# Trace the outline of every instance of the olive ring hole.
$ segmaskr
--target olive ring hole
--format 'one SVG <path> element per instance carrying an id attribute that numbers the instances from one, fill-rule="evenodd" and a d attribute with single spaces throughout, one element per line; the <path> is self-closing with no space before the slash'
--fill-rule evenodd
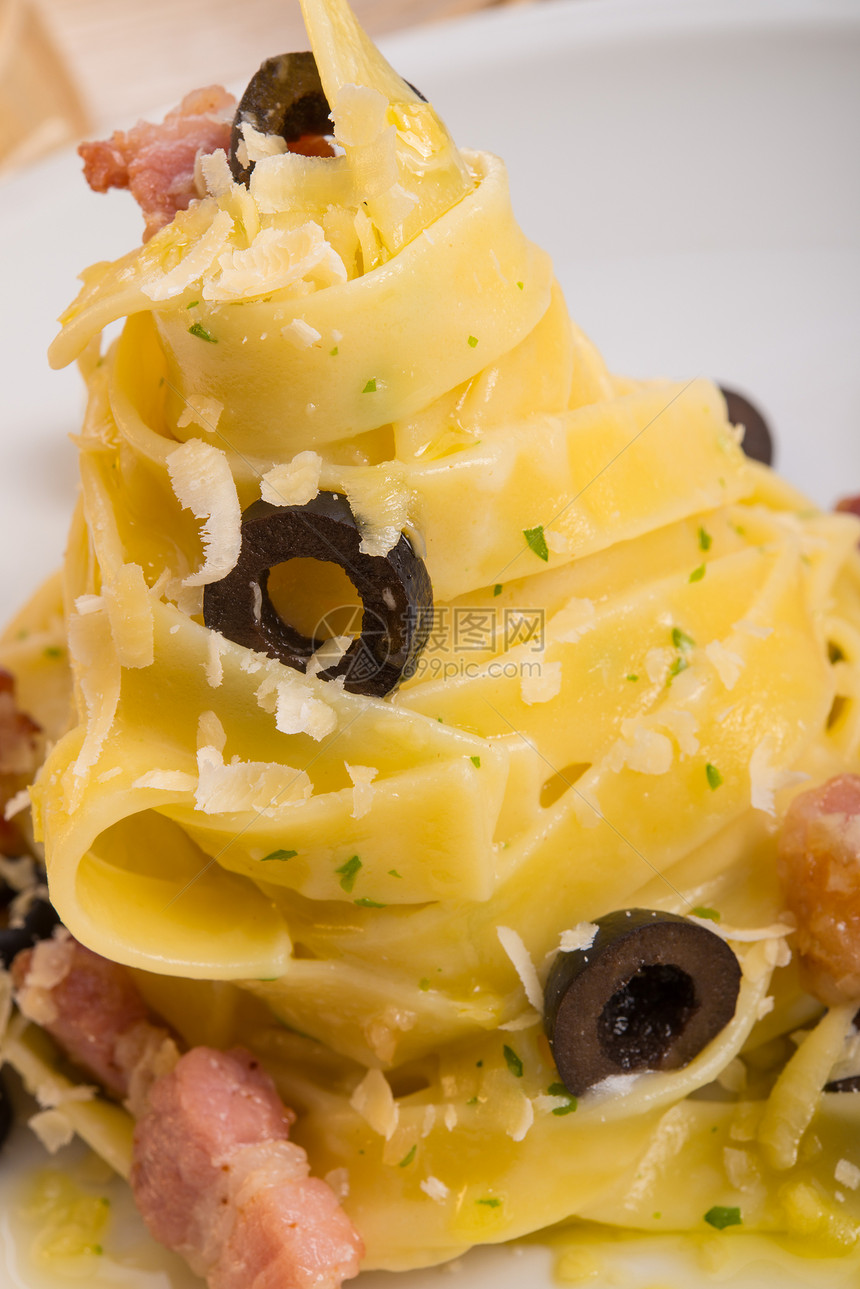
<path id="1" fill-rule="evenodd" d="M 681 1034 L 698 1005 L 694 982 L 686 971 L 671 964 L 649 964 L 641 967 L 605 1004 L 598 1021 L 598 1040 L 605 1056 L 623 1071 L 655 1066 L 675 1039 Z"/>

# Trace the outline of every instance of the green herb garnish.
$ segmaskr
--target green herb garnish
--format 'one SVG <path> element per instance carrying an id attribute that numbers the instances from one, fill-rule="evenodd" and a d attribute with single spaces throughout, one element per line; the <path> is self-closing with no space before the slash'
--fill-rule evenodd
<path id="1" fill-rule="evenodd" d="M 354 904 L 359 907 L 376 908 L 378 909 L 387 907 L 387 905 L 373 900 L 367 897 L 362 897 L 355 900 Z"/>
<path id="2" fill-rule="evenodd" d="M 695 647 L 695 640 L 681 629 L 675 626 L 672 632 L 672 640 L 674 647 L 680 650 L 684 650 Z"/>
<path id="3" fill-rule="evenodd" d="M 199 321 L 195 321 L 188 329 L 189 333 L 209 343 L 217 343 L 217 338 L 212 335 Z"/>
<path id="4" fill-rule="evenodd" d="M 699 547 L 704 553 L 710 549 L 713 540 L 711 535 L 701 526 L 698 529 L 698 541 Z"/>
<path id="5" fill-rule="evenodd" d="M 715 909 L 705 906 L 697 906 L 692 909 L 693 915 L 700 918 L 719 922 L 721 918 L 720 913 Z"/>
<path id="6" fill-rule="evenodd" d="M 502 592 L 503 588 L 503 584 L 494 584 L 493 595 L 495 597 L 499 596 Z"/>
<path id="7" fill-rule="evenodd" d="M 485 1198 L 478 1198 L 475 1202 L 477 1204 L 492 1208 L 497 1208 L 501 1206 L 501 1199 L 494 1197 L 487 1197 Z"/>
<path id="8" fill-rule="evenodd" d="M 688 579 L 691 584 L 702 580 L 705 576 L 706 566 L 702 564 L 692 571 Z"/>
<path id="9" fill-rule="evenodd" d="M 523 1076 L 523 1064 L 521 1059 L 511 1047 L 506 1044 L 503 1048 L 504 1057 L 509 1070 L 515 1077 L 520 1078 Z"/>
<path id="10" fill-rule="evenodd" d="M 639 678 L 638 674 L 630 673 L 626 675 L 625 679 L 630 682 L 637 682 Z"/>
<path id="11" fill-rule="evenodd" d="M 575 1111 L 578 1105 L 577 1098 L 571 1095 L 565 1085 L 559 1082 L 555 1082 L 548 1087 L 548 1095 L 555 1097 L 565 1097 L 567 1104 L 554 1108 L 551 1113 L 556 1116 L 563 1116 Z"/>
<path id="12" fill-rule="evenodd" d="M 199 304 L 199 300 L 193 300 L 187 304 L 186 309 L 191 309 L 197 307 Z"/>
<path id="13" fill-rule="evenodd" d="M 467 342 L 471 348 L 475 348 L 478 343 L 478 338 L 472 335 L 470 335 Z"/>
<path id="14" fill-rule="evenodd" d="M 278 849 L 267 855 L 262 858 L 261 862 L 274 861 L 286 861 L 296 856 L 298 852 L 294 850 L 282 849 Z"/>
<path id="15" fill-rule="evenodd" d="M 706 776 L 709 787 L 714 790 L 720 786 L 723 782 L 723 778 L 720 772 L 715 765 L 709 762 L 706 766 Z"/>
<path id="16" fill-rule="evenodd" d="M 398 1165 L 400 1168 L 404 1168 L 411 1164 L 415 1157 L 417 1148 L 417 1143 L 415 1143 L 401 1160 Z"/>
<path id="17" fill-rule="evenodd" d="M 365 393 L 377 392 L 377 383 L 375 378 L 370 378 L 361 392 Z"/>
<path id="18" fill-rule="evenodd" d="M 339 351 L 337 344 L 330 351 L 330 356 L 337 356 Z"/>
<path id="19" fill-rule="evenodd" d="M 476 768 L 480 768 L 481 764 L 481 760 L 480 756 L 470 756 L 471 761 Z"/>
<path id="20" fill-rule="evenodd" d="M 354 855 L 342 865 L 335 869 L 335 873 L 340 874 L 340 886 L 345 892 L 350 893 L 353 889 L 357 875 L 362 866 L 362 862 L 358 855 Z"/>
<path id="21" fill-rule="evenodd" d="M 728 1227 L 742 1224 L 742 1217 L 739 1207 L 714 1206 L 705 1213 L 704 1220 L 710 1225 L 718 1230 L 722 1230 Z"/>
<path id="22" fill-rule="evenodd" d="M 534 528 L 523 530 L 523 534 L 530 549 L 544 562 L 548 561 L 549 553 L 545 537 L 543 525 L 539 525 Z"/>

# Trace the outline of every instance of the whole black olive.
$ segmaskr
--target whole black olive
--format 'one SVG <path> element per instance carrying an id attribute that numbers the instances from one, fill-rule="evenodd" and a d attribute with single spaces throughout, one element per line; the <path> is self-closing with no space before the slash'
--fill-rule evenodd
<path id="1" fill-rule="evenodd" d="M 16 954 L 25 949 L 32 948 L 38 941 L 50 938 L 54 929 L 59 923 L 59 917 L 49 900 L 44 894 L 34 893 L 27 903 L 25 911 L 20 917 L 13 917 L 8 925 L 0 929 L 0 961 L 5 968 L 9 968 Z"/>
<path id="2" fill-rule="evenodd" d="M 597 933 L 587 949 L 559 953 L 550 972 L 545 991 L 545 1027 L 561 1079 L 572 1094 L 577 1097 L 607 1077 L 647 1070 L 670 1070 L 685 1066 L 721 1031 L 734 1015 L 741 976 L 738 960 L 723 939 L 697 923 L 670 913 L 636 909 L 614 912 L 596 920 Z"/>
<path id="3" fill-rule="evenodd" d="M 237 156 L 237 149 L 243 141 L 242 125 L 247 123 L 263 134 L 279 135 L 289 144 L 308 134 L 326 135 L 331 133 L 330 106 L 325 95 L 313 53 L 308 50 L 272 57 L 264 61 L 249 83 L 238 105 L 232 124 L 229 161 L 234 179 L 248 185 L 254 162 L 242 165 Z"/>
<path id="4" fill-rule="evenodd" d="M 238 563 L 226 577 L 204 589 L 204 618 L 206 625 L 237 643 L 266 654 L 304 672 L 312 655 L 325 642 L 306 636 L 282 620 L 268 594 L 269 572 L 277 565 L 295 558 L 308 558 L 340 565 L 362 599 L 361 631 L 337 664 L 320 673 L 322 680 L 343 677 L 347 691 L 383 697 L 414 672 L 431 630 L 433 610 L 432 589 L 427 570 L 404 534 L 386 557 L 369 556 L 360 552 L 361 535 L 347 498 L 337 493 L 323 491 L 305 505 L 280 507 L 258 500 L 242 516 L 242 543 Z"/>
<path id="5" fill-rule="evenodd" d="M 720 386 L 721 391 L 726 401 L 728 418 L 731 424 L 744 426 L 745 430 L 742 446 L 744 453 L 750 458 L 766 465 L 772 465 L 774 458 L 774 447 L 771 431 L 763 415 L 750 400 L 736 391 Z"/>

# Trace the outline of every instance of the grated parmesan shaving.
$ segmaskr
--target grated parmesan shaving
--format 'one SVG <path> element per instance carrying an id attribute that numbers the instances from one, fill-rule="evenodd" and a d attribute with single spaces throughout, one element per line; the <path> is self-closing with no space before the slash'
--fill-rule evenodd
<path id="1" fill-rule="evenodd" d="M 215 398 L 200 394 L 190 394 L 186 400 L 186 405 L 177 421 L 177 428 L 184 428 L 191 424 L 195 424 L 214 433 L 224 409 L 223 403 Z"/>
<path id="2" fill-rule="evenodd" d="M 103 597 L 120 666 L 127 668 L 147 668 L 154 663 L 154 620 L 152 600 L 141 566 L 134 562 L 121 566 L 104 590 Z"/>
<path id="3" fill-rule="evenodd" d="M 319 647 L 312 655 L 308 662 L 305 674 L 309 677 L 316 677 L 321 673 L 337 666 L 352 644 L 354 638 L 349 635 L 340 635 L 331 637 L 325 641 Z M 337 677 L 333 683 L 343 683 L 343 678 Z"/>
<path id="4" fill-rule="evenodd" d="M 523 1140 L 534 1123 L 534 1107 L 532 1102 L 525 1094 L 521 1094 L 521 1102 L 518 1115 L 506 1130 L 507 1134 L 513 1141 L 518 1142 Z"/>
<path id="5" fill-rule="evenodd" d="M 844 1157 L 837 1162 L 834 1172 L 834 1176 L 836 1181 L 852 1190 L 857 1190 L 860 1185 L 860 1169 Z"/>
<path id="6" fill-rule="evenodd" d="M 214 814 L 255 811 L 272 816 L 278 808 L 306 800 L 311 794 L 312 787 L 307 773 L 284 765 L 261 762 L 243 762 L 237 759 L 225 765 L 221 752 L 214 747 L 202 747 L 197 752 L 198 780 L 195 801 L 197 808 L 208 814 Z"/>
<path id="7" fill-rule="evenodd" d="M 751 803 L 753 808 L 774 816 L 776 812 L 774 798 L 777 791 L 805 782 L 810 776 L 806 773 L 780 769 L 772 764 L 773 748 L 771 740 L 766 735 L 754 749 L 749 764 L 751 792 Z"/>
<path id="8" fill-rule="evenodd" d="M 389 101 L 382 93 L 369 87 L 346 83 L 339 89 L 335 98 L 332 114 L 335 136 L 338 143 L 345 147 L 363 147 L 373 142 L 386 128 Z"/>
<path id="9" fill-rule="evenodd" d="M 433 1129 L 435 1125 L 437 1114 L 435 1104 L 428 1104 L 425 1108 L 422 1125 L 421 1132 L 422 1139 L 427 1137 Z"/>
<path id="10" fill-rule="evenodd" d="M 396 546 L 409 521 L 409 494 L 402 471 L 394 462 L 382 466 L 353 468 L 337 473 L 346 491 L 349 504 L 356 518 L 361 535 L 360 552 L 367 555 L 384 557 Z"/>
<path id="11" fill-rule="evenodd" d="M 227 645 L 226 640 L 217 631 L 210 629 L 207 650 L 207 658 L 203 664 L 205 677 L 210 687 L 217 688 L 223 683 L 223 664 L 222 651 Z"/>
<path id="12" fill-rule="evenodd" d="M 543 994 L 536 971 L 530 955 L 520 935 L 514 929 L 499 925 L 497 929 L 497 935 L 502 947 L 512 963 L 522 983 L 528 1001 L 536 1011 L 541 1012 L 543 1005 Z"/>
<path id="13" fill-rule="evenodd" d="M 53 1154 L 70 1143 L 74 1136 L 74 1130 L 66 1115 L 60 1109 L 45 1109 L 35 1113 L 28 1119 L 28 1125 L 48 1152 Z"/>
<path id="14" fill-rule="evenodd" d="M 715 669 L 720 680 L 726 689 L 732 691 L 745 665 L 744 659 L 736 653 L 728 649 L 720 641 L 712 641 L 706 646 L 704 651 L 707 658 Z"/>
<path id="15" fill-rule="evenodd" d="M 509 1021 L 498 1025 L 498 1029 L 510 1032 L 518 1032 L 532 1027 L 542 1021 L 542 1013 L 535 1011 L 528 1011 Z"/>
<path id="16" fill-rule="evenodd" d="M 399 1123 L 399 1106 L 395 1100 L 390 1085 L 381 1070 L 370 1069 L 355 1089 L 350 1099 L 350 1104 L 372 1129 L 388 1141 L 393 1135 Z"/>
<path id="17" fill-rule="evenodd" d="M 181 294 L 190 286 L 197 281 L 210 269 L 219 253 L 223 250 L 233 229 L 233 222 L 227 211 L 219 210 L 205 234 L 195 242 L 189 251 L 174 268 L 165 273 L 158 272 L 145 278 L 140 284 L 141 291 L 152 301 L 165 301 Z"/>
<path id="18" fill-rule="evenodd" d="M 695 755 L 698 751 L 700 746 L 696 734 L 698 727 L 698 723 L 693 713 L 686 710 L 675 708 L 665 708 L 660 712 L 657 723 L 674 736 L 682 755 Z"/>
<path id="19" fill-rule="evenodd" d="M 698 917 L 692 913 L 685 913 L 688 919 L 711 931 L 726 941 L 746 942 L 771 941 L 778 943 L 795 930 L 794 922 L 781 921 L 755 928 L 737 928 L 724 923 Z"/>
<path id="20" fill-rule="evenodd" d="M 246 249 L 230 248 L 222 251 L 218 258 L 220 273 L 207 279 L 202 289 L 203 299 L 212 302 L 250 299 L 283 290 L 302 281 L 311 279 L 318 288 L 346 282 L 347 274 L 343 261 L 326 239 L 321 226 L 311 221 L 299 227 L 286 229 L 274 227 L 261 228 Z"/>
<path id="21" fill-rule="evenodd" d="M 530 706 L 550 701 L 558 695 L 561 689 L 562 677 L 562 663 L 558 662 L 545 662 L 538 664 L 538 675 L 528 674 L 523 670 L 520 680 L 520 691 L 523 702 Z"/>
<path id="22" fill-rule="evenodd" d="M 300 349 L 305 349 L 310 347 L 321 340 L 321 333 L 300 318 L 295 318 L 288 324 L 281 328 L 281 335 Z"/>
<path id="23" fill-rule="evenodd" d="M 308 504 L 319 492 L 322 459 L 316 452 L 304 451 L 297 454 L 291 461 L 275 466 L 264 474 L 261 481 L 261 498 L 270 504 L 278 506 Z"/>
<path id="24" fill-rule="evenodd" d="M 675 653 L 667 647 L 653 648 L 647 652 L 644 660 L 646 673 L 652 683 L 661 683 L 665 681 L 668 675 L 669 669 L 675 658 Z"/>
<path id="25" fill-rule="evenodd" d="M 4 807 L 3 816 L 7 822 L 30 807 L 30 803 L 29 788 L 23 788 L 12 796 Z"/>
<path id="26" fill-rule="evenodd" d="M 458 1122 L 458 1114 L 455 1106 L 449 1103 L 445 1105 L 444 1117 L 443 1121 L 446 1128 L 449 1132 L 453 1131 Z"/>
<path id="27" fill-rule="evenodd" d="M 350 1195 L 350 1181 L 348 1169 L 345 1167 L 338 1167 L 331 1170 L 324 1175 L 323 1179 L 331 1189 L 339 1200 L 344 1200 Z"/>
<path id="28" fill-rule="evenodd" d="M 449 1194 L 449 1188 L 439 1179 L 434 1176 L 430 1176 L 419 1183 L 420 1189 L 432 1199 L 437 1202 L 441 1203 L 445 1201 Z"/>
<path id="29" fill-rule="evenodd" d="M 205 520 L 201 534 L 204 552 L 204 563 L 198 571 L 184 579 L 183 587 L 198 587 L 221 580 L 235 567 L 241 547 L 241 511 L 235 484 L 226 454 L 219 449 L 199 439 L 192 438 L 169 454 L 166 461 L 168 473 L 175 494 L 183 509 L 190 509 L 196 518 Z"/>
<path id="30" fill-rule="evenodd" d="M 217 199 L 227 195 L 232 191 L 234 181 L 224 149 L 217 149 L 213 153 L 203 154 L 198 157 L 195 167 L 197 179 L 202 185 L 207 194 Z"/>
<path id="31" fill-rule="evenodd" d="M 666 773 L 672 766 L 674 755 L 672 743 L 666 735 L 641 724 L 639 717 L 622 721 L 621 728 L 622 738 L 615 743 L 607 754 L 606 762 L 609 769 L 619 773 L 625 766 L 639 773 L 658 775 Z"/>
<path id="32" fill-rule="evenodd" d="M 214 711 L 209 710 L 200 714 L 198 719 L 197 738 L 197 748 L 214 747 L 218 752 L 223 753 L 226 743 L 226 733 L 222 723 Z"/>
<path id="33" fill-rule="evenodd" d="M 337 715 L 334 709 L 321 699 L 314 697 L 311 687 L 305 677 L 297 675 L 279 681 L 269 674 L 256 691 L 257 701 L 262 710 L 275 714 L 276 729 L 286 734 L 306 734 L 318 742 L 337 728 Z"/>
<path id="34" fill-rule="evenodd" d="M 597 923 L 584 921 L 569 929 L 562 932 L 559 944 L 559 951 L 563 952 L 580 951 L 590 948 L 599 930 Z"/>
<path id="35" fill-rule="evenodd" d="M 283 137 L 277 134 L 267 134 L 258 130 L 248 121 L 243 121 L 240 126 L 244 148 L 244 160 L 240 159 L 240 164 L 245 167 L 251 162 L 255 163 L 271 156 L 283 155 L 287 150 L 287 142 Z"/>
<path id="36" fill-rule="evenodd" d="M 370 811 L 375 793 L 375 788 L 371 785 L 379 772 L 376 768 L 358 765 L 354 765 L 344 762 L 345 767 L 353 785 L 353 808 L 350 816 L 356 820 L 363 817 Z"/>

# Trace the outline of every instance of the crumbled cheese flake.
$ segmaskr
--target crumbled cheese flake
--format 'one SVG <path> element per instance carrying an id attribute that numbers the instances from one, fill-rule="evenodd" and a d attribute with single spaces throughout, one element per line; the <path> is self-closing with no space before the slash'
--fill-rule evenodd
<path id="1" fill-rule="evenodd" d="M 534 1107 L 532 1102 L 526 1095 L 522 1094 L 518 1112 L 506 1130 L 513 1141 L 518 1142 L 523 1140 L 534 1123 Z"/>
<path id="2" fill-rule="evenodd" d="M 520 691 L 523 702 L 530 706 L 550 701 L 558 695 L 561 689 L 562 677 L 562 665 L 560 661 L 544 662 L 536 664 L 536 674 L 526 669 L 530 664 L 525 665 L 520 678 Z"/>
<path id="3" fill-rule="evenodd" d="M 350 816 L 356 820 L 363 817 L 370 811 L 375 793 L 375 789 L 372 785 L 379 772 L 376 768 L 359 765 L 354 765 L 344 762 L 345 767 L 353 785 L 353 808 Z"/>
<path id="4" fill-rule="evenodd" d="M 52 1155 L 71 1142 L 74 1136 L 74 1130 L 66 1115 L 59 1109 L 47 1109 L 36 1112 L 29 1118 L 28 1124 L 48 1152 Z"/>
<path id="5" fill-rule="evenodd" d="M 217 688 L 223 683 L 223 671 L 222 648 L 226 647 L 226 641 L 216 630 L 210 630 L 207 649 L 207 657 L 203 664 L 206 680 L 210 687 Z"/>
<path id="6" fill-rule="evenodd" d="M 420 1189 L 430 1198 L 439 1203 L 444 1202 L 447 1198 L 449 1194 L 449 1188 L 439 1179 L 433 1176 L 427 1178 L 422 1180 L 419 1184 Z"/>
<path id="7" fill-rule="evenodd" d="M 302 319 L 294 318 L 291 322 L 281 328 L 281 336 L 300 349 L 306 349 L 321 340 L 321 333 Z"/>
<path id="8" fill-rule="evenodd" d="M 177 428 L 184 428 L 191 424 L 195 424 L 211 432 L 215 432 L 221 415 L 224 409 L 224 404 L 215 398 L 200 394 L 190 394 L 186 400 L 186 405 L 177 421 Z"/>
<path id="9" fill-rule="evenodd" d="M 30 803 L 29 788 L 23 788 L 11 797 L 4 807 L 4 819 L 8 821 L 30 807 Z"/>
<path id="10" fill-rule="evenodd" d="M 836 1181 L 852 1190 L 857 1190 L 860 1185 L 860 1169 L 848 1160 L 843 1158 L 838 1161 L 835 1168 L 834 1175 Z"/>
<path id="11" fill-rule="evenodd" d="M 197 786 L 197 776 L 185 772 L 154 769 L 145 773 L 137 778 L 132 784 L 132 789 L 155 789 L 173 792 L 194 792 Z"/>
<path id="12" fill-rule="evenodd" d="M 728 649 L 720 641 L 712 641 L 706 646 L 704 651 L 706 656 L 713 666 L 721 682 L 728 691 L 732 690 L 737 682 L 745 665 L 744 659 L 738 654 Z"/>
<path id="13" fill-rule="evenodd" d="M 520 935 L 514 929 L 499 925 L 497 929 L 497 935 L 502 947 L 512 963 L 522 983 L 529 1003 L 539 1012 L 543 1006 L 543 994 L 535 968 L 530 955 Z"/>
<path id="14" fill-rule="evenodd" d="M 203 236 L 196 240 L 185 256 L 168 273 L 156 272 L 146 277 L 140 284 L 141 291 L 152 301 L 163 301 L 181 294 L 209 270 L 218 254 L 223 250 L 233 229 L 233 222 L 227 211 L 219 210 L 213 219 L 212 223 Z"/>
<path id="15" fill-rule="evenodd" d="M 810 776 L 803 772 L 795 772 L 778 768 L 772 764 L 773 747 L 770 739 L 766 735 L 754 749 L 749 764 L 751 792 L 751 803 L 753 808 L 774 816 L 776 812 L 774 798 L 777 791 L 806 781 Z"/>
<path id="16" fill-rule="evenodd" d="M 205 561 L 199 571 L 184 578 L 183 587 L 199 587 L 222 579 L 235 567 L 241 548 L 241 510 L 235 484 L 226 453 L 199 439 L 191 439 L 169 454 L 166 463 L 173 490 L 183 509 L 190 509 L 196 518 L 205 520 L 201 534 Z"/>
<path id="17" fill-rule="evenodd" d="M 596 923 L 584 921 L 561 933 L 559 948 L 560 952 L 568 952 L 589 949 L 593 943 L 599 929 Z"/>
<path id="18" fill-rule="evenodd" d="M 382 1071 L 377 1069 L 370 1069 L 352 1093 L 349 1103 L 374 1131 L 388 1140 L 393 1136 L 399 1121 L 399 1106 L 394 1098 L 391 1088 Z"/>
<path id="19" fill-rule="evenodd" d="M 261 485 L 261 498 L 272 505 L 305 505 L 319 493 L 322 458 L 314 451 L 304 451 L 299 453 L 288 462 L 276 465 L 262 476 Z"/>

